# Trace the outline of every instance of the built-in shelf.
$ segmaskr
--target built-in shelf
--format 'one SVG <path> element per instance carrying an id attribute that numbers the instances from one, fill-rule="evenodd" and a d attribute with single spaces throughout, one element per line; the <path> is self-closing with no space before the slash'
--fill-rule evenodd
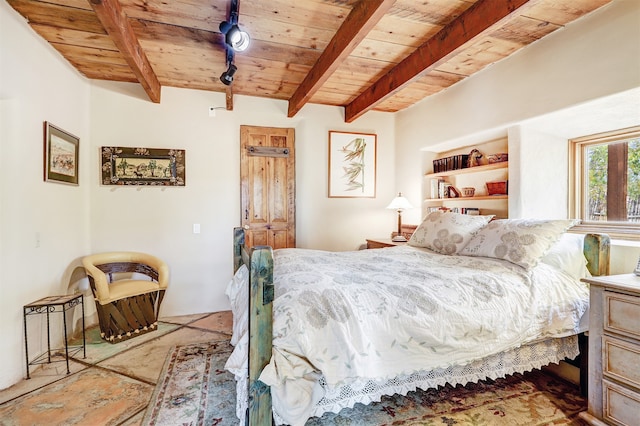
<path id="1" fill-rule="evenodd" d="M 462 187 L 474 187 L 477 195 L 471 197 L 431 198 L 423 199 L 425 208 L 449 208 L 455 211 L 464 212 L 465 208 L 477 208 L 482 215 L 494 215 L 498 218 L 508 218 L 508 202 L 509 196 L 505 194 L 495 195 L 487 195 L 484 186 L 488 180 L 508 180 L 508 161 L 460 169 L 425 174 L 425 179 L 432 181 L 443 181 L 457 187 L 461 193 Z"/>
<path id="2" fill-rule="evenodd" d="M 429 173 L 425 175 L 428 177 L 433 178 L 450 176 L 463 174 L 474 173 L 499 169 L 508 168 L 508 160 L 503 162 L 495 163 L 467 168 L 451 170 L 442 172 L 434 173 Z"/>

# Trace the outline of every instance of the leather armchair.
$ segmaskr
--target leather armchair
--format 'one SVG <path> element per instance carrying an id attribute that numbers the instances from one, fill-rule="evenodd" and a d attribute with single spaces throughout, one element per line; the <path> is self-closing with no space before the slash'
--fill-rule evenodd
<path id="1" fill-rule="evenodd" d="M 169 268 L 163 260 L 149 254 L 136 252 L 108 252 L 90 255 L 83 258 L 82 263 L 87 273 L 95 300 L 102 338 L 109 342 L 114 343 L 157 329 L 158 312 L 169 282 Z"/>

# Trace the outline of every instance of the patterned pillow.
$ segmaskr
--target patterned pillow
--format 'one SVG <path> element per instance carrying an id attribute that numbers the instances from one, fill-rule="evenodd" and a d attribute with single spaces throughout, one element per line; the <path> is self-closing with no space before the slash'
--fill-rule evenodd
<path id="1" fill-rule="evenodd" d="M 464 248 L 460 254 L 470 256 L 479 256 L 503 259 L 527 269 L 533 268 L 567 229 L 580 222 L 576 220 L 543 220 L 521 219 L 499 219 L 492 222 L 478 232 Z"/>
<path id="2" fill-rule="evenodd" d="M 467 244 L 473 235 L 487 224 L 493 216 L 485 216 L 469 215 L 450 212 L 439 211 L 435 211 L 426 216 L 423 222 L 415 231 L 407 244 L 414 246 L 427 248 L 442 254 L 450 255 L 459 253 Z"/>

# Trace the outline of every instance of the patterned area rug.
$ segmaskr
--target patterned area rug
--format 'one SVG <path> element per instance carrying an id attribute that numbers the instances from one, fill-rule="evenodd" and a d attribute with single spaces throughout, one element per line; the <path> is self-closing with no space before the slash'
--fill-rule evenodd
<path id="1" fill-rule="evenodd" d="M 365 406 L 358 403 L 354 408 L 342 410 L 339 414 L 328 413 L 320 418 L 309 419 L 306 426 L 404 426 L 467 425 L 471 426 L 516 425 L 584 425 L 577 417 L 579 412 L 586 409 L 586 400 L 580 396 L 578 388 L 543 372 L 536 370 L 522 375 L 515 375 L 493 381 L 489 380 L 457 387 L 448 386 L 435 390 L 411 392 L 406 396 L 384 397 L 382 401 Z M 238 425 L 238 420 L 235 416 L 235 385 L 232 375 L 224 370 L 224 364 L 232 349 L 227 341 L 175 347 L 169 355 L 162 376 L 149 405 L 143 425 Z"/>
<path id="2" fill-rule="evenodd" d="M 224 365 L 233 348 L 228 341 L 219 341 L 173 347 L 168 356 L 160 376 L 159 381 L 147 408 L 142 424 L 162 426 L 237 425 L 238 420 L 235 414 L 235 382 L 232 374 L 224 370 Z"/>
<path id="3" fill-rule="evenodd" d="M 578 417 L 578 413 L 587 409 L 586 399 L 580 396 L 578 387 L 537 370 L 522 375 L 516 374 L 503 379 L 489 380 L 453 387 L 449 385 L 436 389 L 412 392 L 405 396 L 395 395 L 391 397 L 385 397 L 379 402 L 365 406 L 359 403 L 352 409 L 342 410 L 339 415 L 327 413 L 320 418 L 309 419 L 307 426 L 369 425 L 382 426 L 411 426 L 462 425 L 466 426 L 523 425 L 585 425 Z"/>

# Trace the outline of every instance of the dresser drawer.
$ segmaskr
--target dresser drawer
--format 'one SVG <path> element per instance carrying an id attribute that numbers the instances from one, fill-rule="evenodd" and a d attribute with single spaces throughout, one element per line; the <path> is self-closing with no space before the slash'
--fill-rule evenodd
<path id="1" fill-rule="evenodd" d="M 604 375 L 634 387 L 640 391 L 640 345 L 634 344 L 608 336 L 603 336 L 603 371 Z"/>
<path id="2" fill-rule="evenodd" d="M 616 425 L 621 425 L 630 426 L 638 424 L 638 413 L 640 413 L 640 395 L 624 387 L 608 381 L 609 380 L 603 379 L 603 414 L 604 420 Z"/>
<path id="3" fill-rule="evenodd" d="M 609 291 L 604 291 L 604 327 L 605 331 L 609 331 L 638 339 L 640 339 L 640 298 Z"/>

